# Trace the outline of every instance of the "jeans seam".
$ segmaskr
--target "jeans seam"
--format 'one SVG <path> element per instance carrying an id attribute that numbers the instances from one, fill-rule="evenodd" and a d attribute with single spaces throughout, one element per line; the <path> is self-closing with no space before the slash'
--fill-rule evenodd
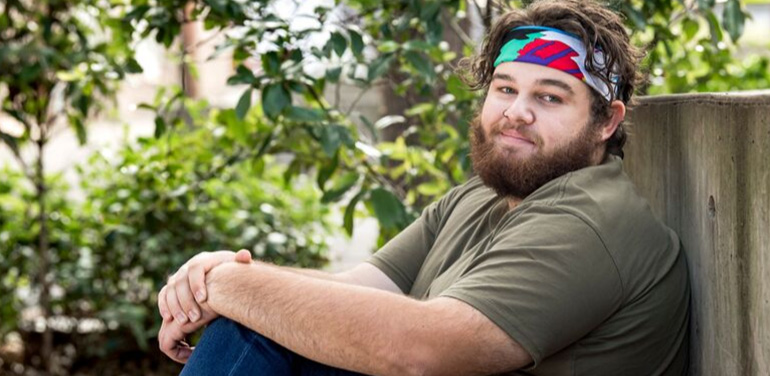
<path id="1" fill-rule="evenodd" d="M 243 350 L 241 354 L 233 366 L 231 370 L 228 374 L 228 376 L 233 376 L 235 371 L 249 352 L 251 346 L 253 346 L 254 342 L 257 337 L 256 333 L 251 332 L 249 333 L 250 337 L 250 338 Z"/>

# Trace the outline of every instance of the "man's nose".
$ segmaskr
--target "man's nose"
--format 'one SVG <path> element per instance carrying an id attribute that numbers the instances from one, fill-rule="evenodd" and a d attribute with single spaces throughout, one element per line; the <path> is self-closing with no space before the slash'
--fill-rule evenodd
<path id="1" fill-rule="evenodd" d="M 511 102 L 508 107 L 505 108 L 502 115 L 510 122 L 514 124 L 531 125 L 535 120 L 535 115 L 531 103 L 521 95 L 517 95 Z"/>

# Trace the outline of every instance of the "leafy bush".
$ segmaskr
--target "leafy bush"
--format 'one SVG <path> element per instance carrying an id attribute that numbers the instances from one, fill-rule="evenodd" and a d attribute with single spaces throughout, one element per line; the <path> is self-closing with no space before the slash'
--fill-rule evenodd
<path id="1" fill-rule="evenodd" d="M 328 222 L 329 208 L 320 203 L 321 194 L 307 178 L 296 178 L 287 186 L 282 165 L 270 157 L 254 158 L 253 152 L 245 149 L 224 132 L 221 124 L 225 118 L 235 118 L 233 110 L 205 112 L 206 103 L 190 103 L 201 112 L 194 113 L 195 126 L 168 132 L 161 138 L 143 138 L 128 144 L 115 155 L 94 154 L 86 165 L 80 166 L 82 185 L 75 193 L 86 199 L 68 199 L 58 195 L 72 191 L 62 184 L 52 185 L 48 214 L 52 253 L 56 255 L 52 278 L 52 314 L 76 319 L 95 318 L 106 324 L 105 330 L 128 329 L 135 339 L 122 338 L 119 330 L 106 338 L 113 338 L 109 347 L 94 347 L 82 342 L 78 357 L 105 355 L 138 347 L 148 351 L 160 325 L 160 317 L 157 313 L 155 295 L 170 274 L 196 253 L 220 249 L 250 249 L 259 257 L 270 262 L 316 268 L 326 264 L 324 236 L 331 231 Z M 35 196 L 19 173 L 4 169 L 5 178 L 0 184 L 0 264 L 11 268 L 1 272 L 0 293 L 2 333 L 21 328 L 30 332 L 31 326 L 19 322 L 19 313 L 34 302 L 34 295 L 21 302 L 19 292 L 37 288 L 27 278 L 35 268 L 36 214 L 26 203 Z M 49 184 L 57 182 L 56 177 L 49 177 Z"/>

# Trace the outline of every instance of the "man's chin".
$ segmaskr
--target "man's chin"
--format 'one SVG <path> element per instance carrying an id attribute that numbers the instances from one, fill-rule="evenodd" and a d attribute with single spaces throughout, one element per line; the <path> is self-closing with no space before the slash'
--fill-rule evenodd
<path id="1" fill-rule="evenodd" d="M 521 163 L 529 159 L 535 155 L 536 151 L 533 145 L 532 147 L 525 145 L 513 145 L 497 142 L 493 150 L 497 157 L 506 161 L 517 161 L 517 163 Z"/>

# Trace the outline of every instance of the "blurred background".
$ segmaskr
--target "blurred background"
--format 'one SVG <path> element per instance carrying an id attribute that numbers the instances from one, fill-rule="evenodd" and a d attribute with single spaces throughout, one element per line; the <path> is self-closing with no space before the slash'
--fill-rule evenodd
<path id="1" fill-rule="evenodd" d="M 459 60 L 473 53 L 497 16 L 507 8 L 525 6 L 529 1 L 496 2 L 489 0 L 298 1 L 287 0 L 0 0 L 0 281 L 0 375 L 176 375 L 181 368 L 158 353 L 156 337 L 160 322 L 155 295 L 170 274 L 197 252 L 249 248 L 257 258 L 284 265 L 342 270 L 363 260 L 414 219 L 423 207 L 469 176 L 467 130 L 481 94 L 467 90 L 455 68 Z M 752 0 L 613 0 L 606 5 L 622 13 L 635 43 L 647 51 L 643 69 L 649 79 L 638 95 L 766 89 L 770 86 L 770 1 Z"/>

